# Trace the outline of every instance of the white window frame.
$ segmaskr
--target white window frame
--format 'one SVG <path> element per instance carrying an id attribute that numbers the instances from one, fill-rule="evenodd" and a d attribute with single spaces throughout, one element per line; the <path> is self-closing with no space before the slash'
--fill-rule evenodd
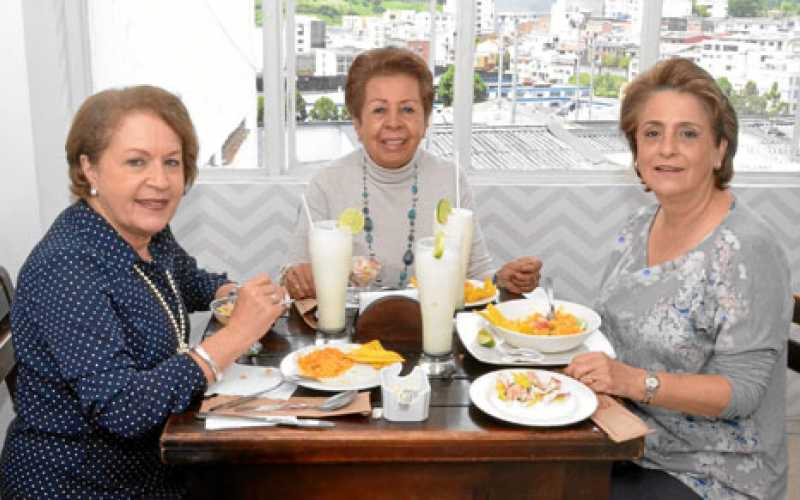
<path id="1" fill-rule="evenodd" d="M 265 143 L 263 148 L 262 167 L 241 169 L 227 168 L 199 169 L 198 182 L 267 183 L 305 182 L 308 173 L 299 173 L 301 165 L 296 158 L 295 88 L 296 76 L 294 22 L 295 0 L 264 0 L 262 4 L 263 54 L 263 81 L 265 98 L 273 96 L 265 109 Z M 476 7 L 475 0 L 458 2 L 456 17 L 456 29 L 459 34 L 456 44 L 456 68 L 454 86 L 455 93 L 453 110 L 454 158 L 461 168 L 469 169 L 470 164 L 473 94 L 472 89 Z M 500 178 L 494 173 L 474 173 L 476 177 L 489 179 L 496 184 L 579 184 L 596 185 L 601 184 L 638 183 L 638 179 L 626 171 L 543 171 L 503 174 Z M 90 81 L 91 65 L 88 55 L 87 13 L 86 0 L 73 0 L 67 10 L 69 25 L 76 28 L 71 37 L 72 48 L 85 56 L 73 58 L 71 62 L 73 80 L 70 88 L 73 97 L 81 97 Z M 648 0 L 644 5 L 642 20 L 641 53 L 640 61 L 642 72 L 658 60 L 662 0 Z M 800 184 L 800 172 L 739 172 L 735 176 L 736 185 L 771 185 L 780 186 Z M 431 24 L 431 68 L 435 60 L 436 0 L 430 0 Z M 800 150 L 800 134 L 794 132 L 794 147 Z M 800 120 L 800 105 L 798 105 L 796 118 Z"/>

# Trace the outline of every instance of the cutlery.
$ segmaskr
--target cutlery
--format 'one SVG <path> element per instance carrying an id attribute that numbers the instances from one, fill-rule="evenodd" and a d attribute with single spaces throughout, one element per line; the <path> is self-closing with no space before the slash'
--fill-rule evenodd
<path id="1" fill-rule="evenodd" d="M 243 286 L 237 284 L 234 288 L 229 291 L 227 295 L 229 299 L 234 300 L 238 297 L 239 289 Z M 287 293 L 279 303 L 281 305 L 288 308 L 296 299 L 291 298 Z"/>
<path id="2" fill-rule="evenodd" d="M 543 281 L 543 287 L 548 300 L 549 308 L 546 316 L 548 320 L 553 320 L 555 317 L 554 294 L 553 281 L 551 277 L 545 277 Z"/>
<path id="3" fill-rule="evenodd" d="M 354 390 L 350 390 L 338 393 L 326 399 L 321 403 L 316 405 L 304 403 L 292 403 L 288 402 L 250 407 L 252 406 L 241 407 L 242 410 L 259 411 L 274 411 L 288 409 L 308 409 L 322 411 L 333 411 L 344 407 L 348 405 L 354 400 L 358 393 Z"/>
<path id="4" fill-rule="evenodd" d="M 252 394 L 243 396 L 220 404 L 212 407 L 207 410 L 209 412 L 213 412 L 225 409 L 229 409 L 254 400 L 275 389 L 287 382 L 293 382 L 293 383 L 305 378 L 312 379 L 309 377 L 305 377 L 299 374 L 289 376 L 285 376 L 278 370 L 280 377 L 277 383 L 265 389 L 256 392 Z"/>
<path id="5" fill-rule="evenodd" d="M 497 342 L 498 349 L 504 353 L 513 357 L 526 358 L 530 360 L 540 360 L 544 358 L 544 355 L 538 351 L 530 348 L 523 348 L 514 346 L 504 341 Z"/>
<path id="6" fill-rule="evenodd" d="M 245 414 L 239 415 L 223 415 L 213 414 L 209 412 L 201 412 L 196 415 L 200 418 L 214 417 L 215 418 L 238 419 L 243 419 L 263 422 L 275 425 L 279 425 L 308 428 L 330 428 L 335 427 L 335 423 L 318 419 L 308 419 L 289 416 L 271 416 L 249 415 Z"/>

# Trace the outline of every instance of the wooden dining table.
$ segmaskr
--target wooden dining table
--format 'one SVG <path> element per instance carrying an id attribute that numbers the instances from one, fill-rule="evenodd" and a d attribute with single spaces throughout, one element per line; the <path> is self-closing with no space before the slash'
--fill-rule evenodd
<path id="1" fill-rule="evenodd" d="M 642 456 L 643 437 L 616 444 L 589 420 L 562 427 L 530 427 L 511 424 L 483 413 L 470 401 L 469 384 L 479 376 L 503 367 L 485 364 L 473 358 L 454 335 L 455 372 L 444 378 L 431 379 L 431 400 L 428 419 L 418 422 L 393 422 L 367 414 L 334 418 L 334 429 L 302 429 L 287 427 L 255 427 L 208 431 L 197 415 L 199 401 L 182 414 L 169 417 L 160 441 L 162 461 L 180 469 L 189 478 L 189 498 L 372 499 L 507 499 L 526 498 L 549 499 L 605 499 L 609 495 L 611 463 Z M 359 342 L 378 337 L 386 347 L 402 353 L 405 373 L 418 362 L 421 348 L 418 303 L 409 299 L 385 302 L 377 314 L 368 310 L 356 320 L 354 310 L 348 316 L 347 338 Z M 262 340 L 262 352 L 239 359 L 239 363 L 278 366 L 286 354 L 327 339 L 309 327 L 294 310 L 286 317 L 280 319 Z M 381 408 L 380 387 L 370 393 L 373 408 Z M 322 395 L 326 394 L 300 387 L 295 395 Z M 205 334 L 213 334 L 220 326 L 212 319 Z"/>

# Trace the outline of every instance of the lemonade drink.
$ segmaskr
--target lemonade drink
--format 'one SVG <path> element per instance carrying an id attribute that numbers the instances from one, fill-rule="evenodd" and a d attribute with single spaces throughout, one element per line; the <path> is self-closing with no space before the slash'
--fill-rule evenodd
<path id="1" fill-rule="evenodd" d="M 444 250 L 438 259 L 435 254 L 435 238 L 430 237 L 417 240 L 415 259 L 415 274 L 417 279 L 422 317 L 423 335 L 423 353 L 432 358 L 451 356 L 452 352 L 453 328 L 453 316 L 456 301 L 455 290 L 460 278 L 460 263 L 458 242 L 451 239 L 444 239 Z"/>
<path id="2" fill-rule="evenodd" d="M 345 328 L 345 313 L 347 289 L 351 268 L 353 239 L 351 233 L 346 230 L 338 228 L 335 219 L 315 222 L 309 232 L 309 252 L 311 256 L 312 271 L 317 299 L 318 329 L 324 332 L 342 332 Z"/>
<path id="3" fill-rule="evenodd" d="M 467 273 L 470 259 L 473 236 L 473 211 L 468 209 L 460 208 L 453 208 L 445 224 L 440 224 L 437 219 L 436 214 L 434 214 L 434 232 L 442 230 L 446 236 L 454 239 L 459 242 L 460 248 L 460 282 L 456 284 L 456 309 L 464 309 L 464 283 L 467 277 Z"/>

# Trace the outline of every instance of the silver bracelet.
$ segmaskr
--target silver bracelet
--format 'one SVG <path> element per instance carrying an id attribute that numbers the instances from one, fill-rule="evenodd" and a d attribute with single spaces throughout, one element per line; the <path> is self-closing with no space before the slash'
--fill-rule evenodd
<path id="1" fill-rule="evenodd" d="M 198 344 L 192 348 L 192 351 L 196 353 L 207 365 L 211 371 L 214 377 L 214 382 L 221 382 L 223 379 L 223 374 L 217 365 L 210 356 L 207 352 L 202 346 Z"/>

